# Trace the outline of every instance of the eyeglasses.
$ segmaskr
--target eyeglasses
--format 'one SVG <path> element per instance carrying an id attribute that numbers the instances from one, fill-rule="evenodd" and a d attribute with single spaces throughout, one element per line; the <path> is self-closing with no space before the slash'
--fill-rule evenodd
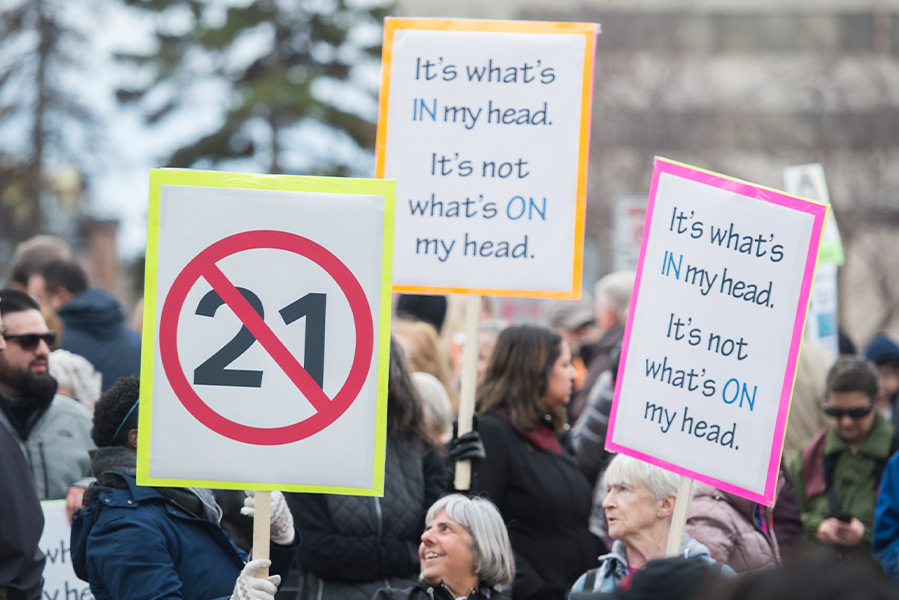
<path id="1" fill-rule="evenodd" d="M 839 409 L 825 404 L 823 407 L 823 412 L 829 416 L 839 419 L 844 416 L 848 416 L 853 419 L 859 419 L 869 414 L 874 408 L 873 404 L 863 407 L 848 409 Z"/>
<path id="2" fill-rule="evenodd" d="M 9 334 L 1 333 L 6 341 L 16 341 L 23 350 L 30 351 L 34 350 L 39 344 L 42 339 L 50 349 L 54 348 L 57 336 L 57 331 L 49 331 L 42 334 Z"/>

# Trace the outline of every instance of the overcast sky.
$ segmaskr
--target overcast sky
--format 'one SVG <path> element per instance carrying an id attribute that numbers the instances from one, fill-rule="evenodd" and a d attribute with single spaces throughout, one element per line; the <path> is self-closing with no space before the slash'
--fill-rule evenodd
<path id="1" fill-rule="evenodd" d="M 94 51 L 90 85 L 81 87 L 88 102 L 104 123 L 106 134 L 96 154 L 102 157 L 100 164 L 90 165 L 91 186 L 88 206 L 92 215 L 101 218 L 116 218 L 120 220 L 119 253 L 125 259 L 141 254 L 145 249 L 149 178 L 149 170 L 160 167 L 160 162 L 175 149 L 214 129 L 218 122 L 219 109 L 227 97 L 225 88 L 211 82 L 193 88 L 184 109 L 152 128 L 145 127 L 136 110 L 119 107 L 114 98 L 115 83 L 129 77 L 128 69 L 120 64 L 110 64 L 109 58 L 115 50 L 143 51 L 151 47 L 150 29 L 153 22 L 144 15 L 137 15 L 116 2 L 99 1 L 104 6 L 99 17 L 89 16 L 90 43 Z M 311 156 L 337 152 L 348 157 L 357 168 L 356 176 L 373 177 L 374 163 L 371 153 L 362 153 L 338 139 L 324 128 L 313 123 L 300 128 L 284 139 L 285 157 L 287 164 L 303 164 Z M 316 90 L 345 109 L 351 109 L 374 121 L 377 114 L 376 97 L 368 98 L 344 84 L 320 85 Z M 380 72 L 376 65 L 354 74 L 368 88 L 376 90 Z M 259 161 L 224 165 L 211 168 L 241 172 L 259 172 Z M 364 42 L 380 39 L 380 30 L 358 32 Z M 252 39 L 243 43 L 243 52 L 252 53 L 254 45 Z"/>

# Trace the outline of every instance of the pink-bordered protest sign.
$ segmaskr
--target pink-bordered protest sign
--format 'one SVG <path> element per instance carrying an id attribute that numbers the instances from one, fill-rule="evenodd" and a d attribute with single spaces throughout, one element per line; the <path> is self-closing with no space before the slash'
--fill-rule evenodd
<path id="1" fill-rule="evenodd" d="M 823 226 L 827 212 L 826 205 L 661 158 L 655 163 L 638 266 L 624 337 L 606 446 L 608 450 L 631 455 L 715 487 L 767 505 L 773 504 L 791 393 Z"/>

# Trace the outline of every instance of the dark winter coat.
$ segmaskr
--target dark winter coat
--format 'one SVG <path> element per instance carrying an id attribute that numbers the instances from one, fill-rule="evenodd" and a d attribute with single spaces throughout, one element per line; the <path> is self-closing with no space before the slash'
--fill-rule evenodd
<path id="1" fill-rule="evenodd" d="M 384 497 L 370 497 L 311 494 L 289 494 L 288 500 L 298 528 L 305 538 L 298 561 L 304 574 L 301 597 L 311 600 L 369 600 L 379 588 L 406 588 L 417 581 L 420 570 L 418 551 L 427 508 L 448 490 L 450 481 L 442 460 L 434 448 L 419 441 L 400 439 L 388 435 L 386 455 Z"/>
<path id="2" fill-rule="evenodd" d="M 403 589 L 380 589 L 371 600 L 457 600 L 444 584 L 435 586 L 421 580 L 414 586 Z M 508 596 L 492 588 L 482 587 L 480 589 L 471 591 L 465 600 L 507 600 Z"/>
<path id="3" fill-rule="evenodd" d="M 879 496 L 877 501 L 875 522 L 873 534 L 873 550 L 874 556 L 883 566 L 887 574 L 894 580 L 899 579 L 899 453 L 896 453 L 886 465 Z"/>
<path id="4" fill-rule="evenodd" d="M 38 547 L 44 524 L 44 518 L 30 470 L 14 438 L 4 426 L 0 425 L 0 522 L 0 596 L 12 600 L 40 600 L 42 591 L 42 574 L 46 558 Z"/>
<path id="5" fill-rule="evenodd" d="M 102 376 L 102 391 L 106 390 L 120 377 L 140 373 L 140 337 L 125 325 L 123 309 L 116 299 L 105 290 L 94 288 L 81 293 L 60 309 L 59 314 L 65 325 L 61 348 L 82 356 L 88 360 Z"/>
<path id="6" fill-rule="evenodd" d="M 122 475 L 122 479 L 128 487 L 107 489 L 99 493 L 91 504 L 75 514 L 71 536 L 71 552 L 75 573 L 89 584 L 96 600 L 135 600 L 155 598 L 213 599 L 231 597 L 237 579 L 247 559 L 246 554 L 237 548 L 219 525 L 190 513 L 152 487 L 138 486 L 133 477 Z M 271 544 L 272 573 L 286 574 L 296 554 L 300 540 L 299 536 L 289 548 Z"/>
<path id="7" fill-rule="evenodd" d="M 569 419 L 570 423 L 576 423 L 587 403 L 588 395 L 601 374 L 610 369 L 612 362 L 611 356 L 614 349 L 621 343 L 625 328 L 623 323 L 617 323 L 604 333 L 600 339 L 589 349 L 590 359 L 587 365 L 587 373 L 582 386 L 574 395 L 568 408 Z"/>
<path id="8" fill-rule="evenodd" d="M 591 509 L 591 488 L 585 477 L 579 471 L 572 457 L 550 450 L 540 450 L 503 415 L 497 412 L 491 412 L 479 417 L 479 429 L 486 451 L 486 458 L 480 461 L 477 473 L 477 489 L 497 505 L 508 528 L 516 560 L 516 580 L 512 585 L 515 600 L 537 599 L 544 600 L 561 599 L 580 574 L 597 565 L 596 559 L 601 547 L 597 539 L 588 530 L 588 521 Z"/>

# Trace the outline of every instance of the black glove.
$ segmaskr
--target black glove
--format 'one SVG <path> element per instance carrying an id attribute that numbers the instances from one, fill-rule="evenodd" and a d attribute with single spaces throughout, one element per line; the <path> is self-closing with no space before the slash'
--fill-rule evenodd
<path id="1" fill-rule="evenodd" d="M 447 455 L 453 461 L 477 459 L 482 459 L 486 457 L 485 449 L 477 429 L 477 417 L 473 416 L 472 430 L 459 437 L 457 433 L 458 429 L 458 421 L 454 422 L 453 429 L 453 437 L 446 445 Z"/>

